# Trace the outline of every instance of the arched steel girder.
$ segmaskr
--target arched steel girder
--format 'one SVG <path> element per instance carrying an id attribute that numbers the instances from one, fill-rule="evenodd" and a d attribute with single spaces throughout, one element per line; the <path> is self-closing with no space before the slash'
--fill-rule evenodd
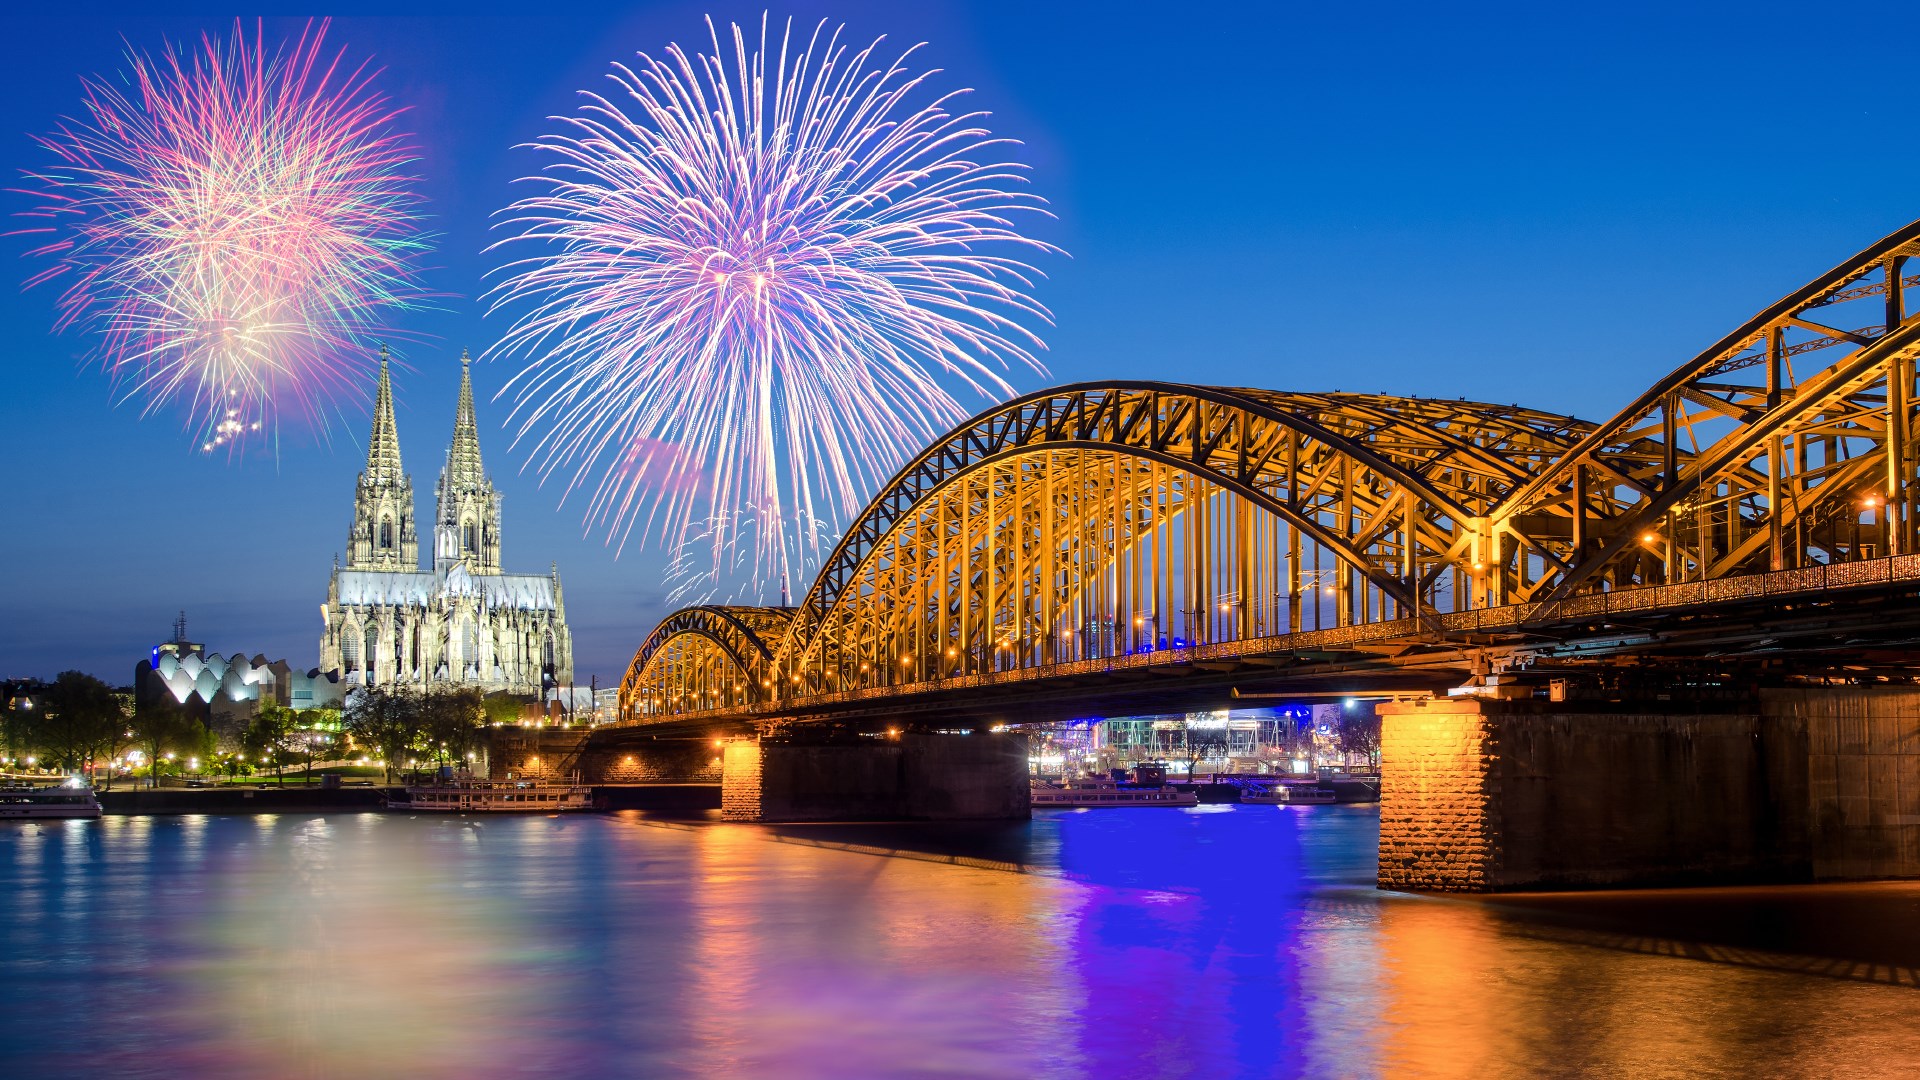
<path id="1" fill-rule="evenodd" d="M 777 650 L 782 671 L 808 653 L 813 630 L 824 622 L 883 541 L 941 488 L 983 468 L 1049 449 L 1118 452 L 1181 469 L 1221 487 L 1278 516 L 1350 565 L 1385 594 L 1413 607 L 1423 582 L 1385 572 L 1365 551 L 1398 521 L 1425 546 L 1424 561 L 1464 563 L 1471 558 L 1471 522 L 1489 513 L 1502 497 L 1592 427 L 1580 420 L 1512 407 L 1344 394 L 1310 395 L 1153 382 L 1082 383 L 1032 394 L 982 413 L 924 451 L 891 479 L 830 553 Z M 1322 459 L 1315 475 L 1324 482 L 1330 463 L 1358 469 L 1394 488 L 1368 508 L 1369 529 L 1344 537 L 1317 521 L 1301 498 L 1303 452 Z"/>
<path id="2" fill-rule="evenodd" d="M 1899 328 L 1850 355 L 1811 382 L 1803 383 L 1794 397 L 1752 418 L 1730 435 L 1696 456 L 1690 469 L 1679 474 L 1670 487 L 1630 510 L 1596 554 L 1579 564 L 1552 594 L 1556 598 L 1570 594 L 1602 571 L 1645 530 L 1660 522 L 1670 510 L 1695 497 L 1704 486 L 1720 482 L 1736 469 L 1751 473 L 1745 466 L 1775 438 L 1792 432 L 1802 421 L 1828 412 L 1852 397 L 1888 379 L 1888 372 L 1906 364 L 1909 373 L 1914 356 L 1920 355 L 1920 316 L 1915 316 Z M 1851 485 L 1838 485 L 1833 496 L 1851 501 L 1856 495 Z M 1792 506 L 1769 507 L 1769 512 L 1791 521 Z M 1880 472 L 1881 464 L 1863 458 L 1870 472 Z M 1749 541 L 1760 538 L 1763 534 L 1756 530 Z M 1750 481 L 1764 481 L 1765 477 L 1750 477 Z"/>
<path id="3" fill-rule="evenodd" d="M 752 701 L 765 700 L 763 681 L 768 677 L 775 654 L 774 650 L 794 612 L 789 607 L 712 606 L 689 607 L 673 612 L 656 627 L 632 658 L 619 691 L 623 713 L 638 690 L 648 684 L 649 667 L 678 637 L 701 638 L 718 648 L 736 669 Z"/>
<path id="4" fill-rule="evenodd" d="M 1777 536 L 1781 529 L 1839 491 L 1814 497 L 1811 490 L 1782 492 L 1779 440 L 1836 407 L 1862 417 L 1879 403 L 1909 419 L 1904 423 L 1887 420 L 1888 488 L 1903 487 L 1912 391 L 1911 329 L 1916 318 L 1906 311 L 1905 294 L 1920 278 L 1903 275 L 1905 261 L 1920 251 L 1920 222 L 1914 222 L 1864 249 L 1759 313 L 1648 389 L 1621 412 L 1583 437 L 1554 468 L 1542 471 L 1512 494 L 1498 512 L 1496 526 L 1543 553 L 1554 550 L 1553 539 L 1531 534 L 1525 524 L 1541 507 L 1604 488 L 1621 512 L 1578 515 L 1594 531 L 1592 550 L 1568 552 L 1562 572 L 1518 593 L 1518 598 L 1572 595 L 1614 570 L 1620 558 L 1669 512 L 1722 483 L 1767 504 L 1765 526 Z M 1833 317 L 1879 299 L 1870 324 L 1851 328 L 1833 325 Z M 1681 452 L 1678 442 L 1714 425 L 1733 427 L 1691 453 Z M 1708 576 L 1729 571 L 1726 557 L 1700 550 L 1692 553 Z M 1896 498 L 1905 516 L 1896 530 L 1906 550 L 1915 546 L 1911 508 Z M 1812 371 L 1794 372 L 1795 360 L 1806 356 L 1822 366 Z M 1887 387 L 1885 402 L 1865 401 L 1876 382 Z M 1763 454 L 1769 459 L 1764 472 L 1750 467 Z"/>

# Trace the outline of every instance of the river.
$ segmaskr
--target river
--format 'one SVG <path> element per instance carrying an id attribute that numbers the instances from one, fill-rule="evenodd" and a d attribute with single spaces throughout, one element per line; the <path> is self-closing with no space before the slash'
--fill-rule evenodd
<path id="1" fill-rule="evenodd" d="M 1761 1076 L 1867 1074 L 1920 1062 L 1920 883 L 1454 899 L 1381 893 L 1372 886 L 1375 808 L 1339 806 L 1053 811 L 1019 826 L 740 826 L 648 820 L 640 815 L 444 819 L 400 814 L 142 817 L 0 826 L 0 1077 L 706 1077 Z"/>

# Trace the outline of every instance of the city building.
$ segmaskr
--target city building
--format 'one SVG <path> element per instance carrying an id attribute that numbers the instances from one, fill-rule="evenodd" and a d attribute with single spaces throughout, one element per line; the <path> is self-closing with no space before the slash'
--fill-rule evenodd
<path id="1" fill-rule="evenodd" d="M 322 613 L 319 666 L 350 686 L 449 683 L 536 696 L 572 681 L 571 646 L 557 566 L 547 574 L 509 574 L 502 570 L 501 500 L 482 464 L 468 357 L 464 354 L 455 426 L 436 492 L 432 525 L 430 570 L 420 566 L 411 481 L 402 466 L 387 358 L 383 351 L 366 467 L 358 479 L 344 567 L 336 560 Z"/>
<path id="2" fill-rule="evenodd" d="M 344 688 L 337 676 L 316 669 L 296 670 L 285 660 L 269 660 L 261 653 L 250 658 L 237 652 L 229 656 L 206 652 L 203 644 L 188 639 L 184 613 L 175 622 L 173 640 L 156 645 L 134 668 L 133 705 L 137 714 L 154 704 L 178 705 L 207 725 L 224 745 L 234 742 L 264 702 L 298 710 L 341 707 Z"/>

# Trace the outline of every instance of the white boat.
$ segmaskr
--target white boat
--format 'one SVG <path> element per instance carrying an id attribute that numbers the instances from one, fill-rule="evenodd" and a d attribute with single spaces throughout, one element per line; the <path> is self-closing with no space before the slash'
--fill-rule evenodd
<path id="1" fill-rule="evenodd" d="M 1183 807 L 1198 806 L 1196 794 L 1163 787 L 1123 787 L 1110 780 L 1087 779 L 1070 781 L 1060 785 L 1034 785 L 1031 792 L 1031 807 L 1036 808 L 1101 808 L 1134 806 Z"/>
<path id="2" fill-rule="evenodd" d="M 511 780 L 499 781 L 454 777 L 429 784 L 407 786 L 405 800 L 387 799 L 387 808 L 414 811 L 464 813 L 581 811 L 594 809 L 591 785 L 556 784 L 532 780 Z"/>
<path id="3" fill-rule="evenodd" d="M 1306 805 L 1331 804 L 1338 801 L 1334 789 L 1303 785 L 1278 784 L 1264 790 L 1242 789 L 1239 802 L 1253 804 Z"/>
<path id="4" fill-rule="evenodd" d="M 40 788 L 0 788 L 0 819 L 94 819 L 102 816 L 102 806 L 93 790 L 83 783 L 71 782 L 54 787 Z"/>

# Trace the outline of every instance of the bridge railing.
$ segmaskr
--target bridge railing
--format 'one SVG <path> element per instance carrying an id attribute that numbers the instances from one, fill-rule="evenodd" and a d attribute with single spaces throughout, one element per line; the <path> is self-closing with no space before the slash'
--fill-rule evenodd
<path id="1" fill-rule="evenodd" d="M 760 705 L 662 714 L 622 723 L 633 727 L 662 722 L 768 715 L 968 688 L 1001 687 L 1039 680 L 1214 661 L 1230 661 L 1252 656 L 1339 650 L 1370 644 L 1420 639 L 1443 641 L 1451 634 L 1506 631 L 1610 616 L 1690 609 L 1721 603 L 1777 597 L 1817 595 L 1823 592 L 1920 580 L 1920 553 L 1867 560 L 1827 564 L 1742 576 L 1594 593 L 1562 599 L 1485 608 L 1208 644 L 1203 644 L 984 673 L 965 674 L 809 696 Z"/>

